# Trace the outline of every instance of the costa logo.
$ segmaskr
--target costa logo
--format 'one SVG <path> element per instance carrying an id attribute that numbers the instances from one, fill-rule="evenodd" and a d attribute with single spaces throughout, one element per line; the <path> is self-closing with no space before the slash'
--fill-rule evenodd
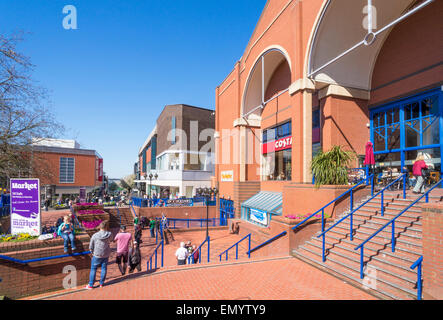
<path id="1" fill-rule="evenodd" d="M 265 154 L 273 152 L 275 152 L 292 148 L 292 136 L 290 136 L 275 141 L 269 142 L 265 144 L 262 145 L 262 153 Z"/>

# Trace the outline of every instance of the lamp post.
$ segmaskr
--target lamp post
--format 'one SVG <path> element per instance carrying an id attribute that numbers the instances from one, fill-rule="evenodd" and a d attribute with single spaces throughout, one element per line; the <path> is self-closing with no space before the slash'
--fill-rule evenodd
<path id="1" fill-rule="evenodd" d="M 216 195 L 218 191 L 217 188 L 209 188 L 205 187 L 207 188 L 199 188 L 196 190 L 199 195 L 204 197 L 205 198 L 206 206 L 207 211 L 206 209 L 207 214 L 206 219 L 206 240 L 209 236 L 209 232 L 208 230 L 209 218 L 208 201 L 209 201 L 212 194 Z"/>
<path id="2" fill-rule="evenodd" d="M 152 181 L 153 177 L 155 179 L 159 178 L 158 177 L 157 173 L 154 174 L 154 176 L 151 172 L 148 177 L 149 177 L 150 184 L 149 185 L 149 197 L 151 200 L 152 196 Z"/>

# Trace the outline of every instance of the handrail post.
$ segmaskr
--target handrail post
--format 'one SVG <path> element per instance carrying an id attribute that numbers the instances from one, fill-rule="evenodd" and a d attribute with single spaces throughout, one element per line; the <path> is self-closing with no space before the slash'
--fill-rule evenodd
<path id="1" fill-rule="evenodd" d="M 324 209 L 322 209 L 322 231 L 323 235 L 322 240 L 322 259 L 324 263 L 326 261 L 325 254 L 325 241 L 324 226 L 325 222 L 324 224 Z"/>
<path id="2" fill-rule="evenodd" d="M 353 241 L 353 211 L 351 211 L 350 220 L 350 240 Z"/>
<path id="3" fill-rule="evenodd" d="M 363 279 L 364 277 L 364 266 L 363 268 L 364 264 L 364 246 L 362 245 L 360 249 L 361 249 L 360 256 L 360 278 Z"/>
<path id="4" fill-rule="evenodd" d="M 350 196 L 350 209 L 352 212 L 353 208 L 353 189 L 351 189 Z"/>
<path id="5" fill-rule="evenodd" d="M 418 265 L 417 276 L 417 290 L 418 288 L 417 296 L 417 300 L 421 300 L 422 298 L 422 265 L 421 261 Z"/>
<path id="6" fill-rule="evenodd" d="M 395 239 L 395 220 L 393 220 L 392 223 L 392 252 L 395 252 L 395 244 L 396 246 Z"/>
<path id="7" fill-rule="evenodd" d="M 238 260 L 238 242 L 236 245 L 236 260 Z"/>
<path id="8" fill-rule="evenodd" d="M 429 192 L 427 192 L 425 196 L 425 199 L 426 203 L 429 203 Z"/>
<path id="9" fill-rule="evenodd" d="M 251 234 L 249 234 L 248 237 L 249 241 L 248 239 L 248 249 L 249 247 L 248 254 L 248 258 L 250 258 L 251 252 L 250 253 L 251 247 Z"/>
<path id="10" fill-rule="evenodd" d="M 371 196 L 375 195 L 374 194 L 374 175 L 372 175 L 371 178 Z"/>
<path id="11" fill-rule="evenodd" d="M 208 264 L 210 261 L 210 239 L 209 235 L 207 239 L 208 243 Z"/>
<path id="12" fill-rule="evenodd" d="M 370 184 L 369 183 L 369 169 L 368 164 L 365 169 L 366 177 L 366 185 Z"/>
<path id="13" fill-rule="evenodd" d="M 384 214 L 384 191 L 382 191 L 381 194 L 381 215 L 383 218 Z"/>
<path id="14" fill-rule="evenodd" d="M 157 269 L 157 251 L 158 247 L 155 251 L 155 269 Z"/>
<path id="15" fill-rule="evenodd" d="M 189 218 L 187 221 L 187 228 L 189 229 L 190 228 L 189 223 Z"/>
<path id="16" fill-rule="evenodd" d="M 164 241 L 162 241 L 161 261 L 161 267 L 165 266 L 164 265 Z"/>
<path id="17" fill-rule="evenodd" d="M 405 173 L 403 179 L 403 199 L 406 199 L 406 174 L 408 173 Z"/>

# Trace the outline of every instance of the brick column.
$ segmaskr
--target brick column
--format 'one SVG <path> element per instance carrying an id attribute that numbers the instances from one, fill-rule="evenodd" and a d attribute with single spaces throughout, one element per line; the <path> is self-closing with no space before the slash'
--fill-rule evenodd
<path id="1" fill-rule="evenodd" d="M 423 204 L 422 206 L 423 252 L 423 298 L 429 300 L 443 300 L 443 204 L 439 203 L 430 203 L 428 204 Z"/>

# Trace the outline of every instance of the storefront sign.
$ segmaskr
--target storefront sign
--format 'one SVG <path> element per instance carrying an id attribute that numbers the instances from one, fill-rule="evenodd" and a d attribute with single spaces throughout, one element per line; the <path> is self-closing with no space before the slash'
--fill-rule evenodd
<path id="1" fill-rule="evenodd" d="M 103 159 L 99 159 L 98 162 L 98 181 L 103 181 Z"/>
<path id="2" fill-rule="evenodd" d="M 265 154 L 275 152 L 292 148 L 292 136 L 287 136 L 289 137 L 282 138 L 262 145 L 262 154 Z"/>
<path id="3" fill-rule="evenodd" d="M 40 190 L 39 179 L 10 179 L 11 193 L 10 207 L 11 213 L 11 234 L 27 233 L 36 236 L 40 235 L 41 227 L 40 202 Z"/>
<path id="4" fill-rule="evenodd" d="M 228 170 L 230 171 L 222 171 L 221 174 L 221 181 L 224 182 L 230 182 L 234 181 L 234 177 L 233 179 L 234 174 L 233 170 Z"/>
<path id="5" fill-rule="evenodd" d="M 193 206 L 193 201 L 190 199 L 170 199 L 168 200 L 167 201 L 167 206 L 170 207 L 178 207 L 189 206 Z"/>
<path id="6" fill-rule="evenodd" d="M 251 220 L 263 225 L 267 225 L 268 224 L 267 213 L 266 211 L 250 208 L 250 220 Z"/>
<path id="7" fill-rule="evenodd" d="M 86 188 L 84 187 L 80 187 L 79 195 L 80 201 L 81 202 L 83 203 L 86 202 Z"/>

